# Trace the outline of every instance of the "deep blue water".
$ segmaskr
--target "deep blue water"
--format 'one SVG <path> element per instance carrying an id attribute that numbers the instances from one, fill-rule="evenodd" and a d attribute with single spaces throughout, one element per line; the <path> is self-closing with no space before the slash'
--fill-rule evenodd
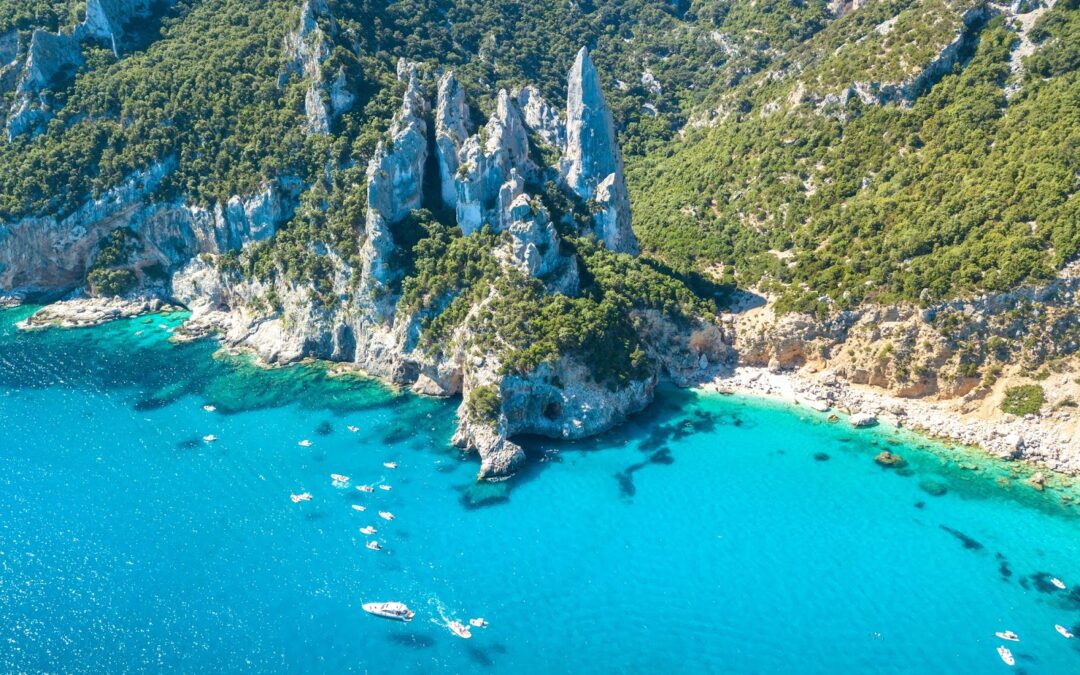
<path id="1" fill-rule="evenodd" d="M 531 469 L 510 484 L 475 486 L 476 461 L 449 447 L 455 404 L 411 397 L 352 376 L 332 377 L 319 366 L 266 371 L 232 357 L 215 357 L 212 341 L 178 347 L 165 341 L 182 316 L 142 318 L 88 330 L 17 333 L 12 324 L 29 309 L 0 314 L 0 671 L 340 672 L 345 671 L 546 673 L 550 672 L 935 673 L 1005 672 L 994 630 L 1018 631 L 1016 672 L 1080 673 L 1080 639 L 1064 640 L 1052 625 L 1080 625 L 1080 512 L 1063 489 L 1039 495 L 1016 480 L 1011 468 L 968 453 L 948 451 L 887 429 L 857 432 L 814 413 L 751 401 L 665 389 L 656 405 L 619 431 L 579 445 L 530 440 Z M 405 600 L 419 615 L 409 626 L 367 617 L 359 605 L 370 600 Z M 478 616 L 491 623 L 467 642 L 452 636 L 444 622 Z M 394 490 L 370 494 L 332 487 L 330 473 L 348 474 L 353 484 L 387 482 Z M 884 446 L 910 460 L 910 471 L 883 470 L 872 461 Z M 367 551 L 364 525 L 376 526 L 384 551 Z M 289 494 L 311 491 L 312 502 L 293 505 Z M 1049 585 L 1050 575 L 1067 582 L 1066 592 Z M 376 511 L 392 510 L 397 520 L 384 522 Z"/>

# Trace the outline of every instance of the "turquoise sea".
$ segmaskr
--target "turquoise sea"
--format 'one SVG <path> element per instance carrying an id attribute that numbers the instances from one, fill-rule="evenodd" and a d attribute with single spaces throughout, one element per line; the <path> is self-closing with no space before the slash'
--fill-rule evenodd
<path id="1" fill-rule="evenodd" d="M 887 429 L 856 431 L 808 410 L 666 388 L 651 409 L 618 431 L 576 445 L 529 438 L 530 469 L 509 484 L 475 485 L 476 460 L 450 447 L 455 404 L 418 398 L 318 366 L 265 370 L 236 357 L 216 356 L 212 340 L 178 347 L 166 340 L 183 315 L 155 316 L 84 330 L 18 333 L 13 324 L 31 311 L 23 308 L 0 313 L 0 672 L 174 672 L 645 673 L 991 673 L 1011 670 L 997 657 L 995 631 L 1016 630 L 1016 673 L 1080 673 L 1080 640 L 1060 637 L 1053 624 L 1080 629 L 1080 490 L 1060 483 L 1042 495 L 1019 482 L 1024 470 Z M 359 605 L 372 600 L 401 600 L 418 612 L 408 626 L 366 616 Z M 491 624 L 466 641 L 451 635 L 445 623 L 481 615 Z M 872 459 L 884 447 L 907 458 L 908 470 L 882 470 Z M 367 495 L 352 488 L 367 483 L 393 486 Z M 330 473 L 349 475 L 350 487 L 334 488 Z M 307 491 L 313 500 L 295 505 L 289 496 Z M 382 552 L 364 548 L 370 538 L 382 542 Z M 358 531 L 369 524 L 379 531 L 369 538 Z"/>

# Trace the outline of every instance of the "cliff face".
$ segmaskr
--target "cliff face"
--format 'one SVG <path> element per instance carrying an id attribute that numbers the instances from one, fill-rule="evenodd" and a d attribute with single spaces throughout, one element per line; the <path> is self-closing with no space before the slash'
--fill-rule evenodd
<path id="1" fill-rule="evenodd" d="M 229 347 L 252 349 L 268 363 L 287 363 L 310 357 L 348 362 L 369 373 L 431 396 L 470 395 L 481 388 L 497 392 L 498 409 L 479 420 L 462 405 L 457 445 L 480 453 L 482 478 L 511 475 L 524 456 L 511 437 L 525 433 L 575 439 L 602 431 L 648 404 L 662 368 L 681 375 L 708 367 L 724 355 L 694 356 L 676 364 L 671 355 L 689 352 L 686 336 L 673 328 L 663 341 L 651 340 L 655 366 L 614 387 L 596 380 L 592 368 L 580 354 L 566 353 L 524 371 L 504 368 L 505 347 L 477 340 L 470 322 L 500 297 L 496 288 L 474 303 L 435 350 L 421 344 L 425 321 L 456 298 L 453 293 L 424 310 L 403 305 L 400 230 L 430 194 L 454 214 L 462 236 L 495 237 L 490 258 L 515 279 L 537 279 L 543 293 L 575 296 L 579 289 L 579 258 L 564 245 L 560 231 L 595 239 L 620 253 L 636 249 L 614 128 L 588 55 L 583 50 L 570 74 L 566 121 L 534 88 L 499 92 L 487 124 L 472 134 L 466 95 L 451 72 L 440 80 L 433 110 L 414 64 L 400 63 L 397 75 L 405 87 L 401 106 L 365 171 L 367 202 L 358 257 L 349 262 L 330 249 L 319 252 L 330 271 L 319 289 L 336 302 L 313 302 L 314 285 L 279 274 L 257 279 L 220 262 L 219 255 L 269 237 L 292 217 L 302 185 L 272 184 L 262 194 L 232 198 L 210 209 L 154 201 L 155 187 L 173 168 L 167 161 L 62 219 L 32 219 L 4 225 L 0 233 L 0 286 L 16 296 L 58 296 L 81 288 L 101 249 L 116 230 L 130 231 L 136 242 L 129 261 L 141 289 L 182 303 L 193 311 L 190 321 L 177 333 L 181 340 L 216 332 Z M 319 2 L 308 2 L 301 13 L 301 29 L 287 38 L 291 64 L 316 86 L 325 32 L 332 27 Z M 553 182 L 568 200 L 594 207 L 577 220 L 567 213 L 558 222 L 544 203 L 538 187 Z M 543 143 L 563 156 L 552 166 L 538 166 L 533 142 Z M 161 284 L 142 273 L 151 268 L 165 271 Z M 642 325 L 664 326 L 655 316 Z M 439 172 L 428 171 L 429 158 Z"/>

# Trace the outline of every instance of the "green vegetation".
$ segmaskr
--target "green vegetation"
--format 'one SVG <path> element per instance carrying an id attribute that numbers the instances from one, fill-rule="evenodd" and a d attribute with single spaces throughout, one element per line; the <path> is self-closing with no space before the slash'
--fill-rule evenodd
<path id="1" fill-rule="evenodd" d="M 1029 70 L 1018 93 L 1007 101 L 1003 85 L 1010 80 L 1008 61 L 1014 38 L 996 18 L 981 31 L 969 63 L 947 75 L 909 108 L 864 105 L 854 98 L 840 116 L 822 115 L 805 102 L 775 115 L 762 113 L 765 105 L 788 90 L 747 85 L 728 96 L 729 119 L 637 164 L 631 174 L 636 226 L 646 251 L 681 269 L 711 269 L 728 282 L 758 286 L 782 294 L 780 310 L 830 311 L 868 301 L 933 301 L 975 291 L 1007 289 L 1026 281 L 1045 279 L 1080 251 L 1080 200 L 1077 196 L 1075 158 L 1080 150 L 1080 73 L 1070 67 L 1080 55 L 1080 13 L 1075 0 L 1063 0 L 1039 22 L 1036 36 L 1047 46 L 1028 59 Z M 852 22 L 845 20 L 833 25 L 805 47 L 827 55 L 838 30 Z"/>
<path id="2" fill-rule="evenodd" d="M 26 30 L 34 28 L 42 28 L 52 31 L 71 26 L 84 17 L 85 0 L 0 0 L 0 34 L 12 30 Z"/>
<path id="3" fill-rule="evenodd" d="M 1046 402 L 1045 394 L 1042 386 L 1033 384 L 1016 386 L 1008 388 L 1005 393 L 1005 398 L 1000 406 L 1002 411 L 1019 416 L 1038 413 Z"/>
<path id="4" fill-rule="evenodd" d="M 501 410 L 501 399 L 497 387 L 490 385 L 483 385 L 474 388 L 470 391 L 466 401 L 466 409 L 469 416 L 473 421 L 495 424 L 498 420 Z"/>

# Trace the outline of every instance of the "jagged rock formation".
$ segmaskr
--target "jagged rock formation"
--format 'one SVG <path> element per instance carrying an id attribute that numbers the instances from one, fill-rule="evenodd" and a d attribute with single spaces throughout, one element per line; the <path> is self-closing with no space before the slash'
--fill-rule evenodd
<path id="1" fill-rule="evenodd" d="M 219 265 L 216 256 L 268 237 L 293 214 L 302 185 L 269 184 L 263 193 L 206 208 L 151 201 L 155 188 L 174 167 L 170 160 L 136 177 L 63 219 L 30 219 L 0 226 L 0 286 L 14 296 L 56 297 L 82 286 L 104 240 L 118 228 L 128 228 L 136 239 L 129 265 L 137 274 L 141 291 L 183 303 L 193 315 L 177 336 L 182 340 L 217 331 L 226 346 L 251 349 L 269 363 L 286 363 L 309 357 L 348 362 L 371 374 L 431 395 L 469 395 L 482 387 L 498 392 L 499 406 L 493 417 L 475 420 L 463 403 L 455 442 L 482 455 L 481 477 L 494 478 L 511 474 L 524 458 L 521 449 L 509 439 L 525 432 L 575 439 L 602 431 L 648 404 L 662 368 L 681 377 L 714 364 L 722 354 L 690 354 L 686 337 L 658 315 L 641 315 L 650 337 L 651 369 L 615 386 L 597 381 L 580 355 L 565 352 L 527 372 L 505 371 L 502 347 L 474 340 L 470 320 L 497 298 L 497 290 L 470 306 L 466 318 L 454 325 L 436 350 L 420 346 L 424 321 L 455 299 L 452 294 L 420 309 L 402 304 L 401 244 L 394 237 L 430 193 L 452 207 L 462 234 L 469 237 L 485 227 L 499 235 L 489 254 L 507 279 L 535 278 L 545 293 L 578 294 L 580 260 L 564 248 L 557 224 L 623 253 L 635 249 L 615 131 L 593 67 L 584 51 L 570 74 L 567 122 L 532 88 L 500 93 L 486 126 L 470 136 L 467 98 L 452 73 L 442 77 L 433 116 L 416 65 L 399 62 L 398 78 L 406 84 L 402 104 L 366 169 L 367 205 L 358 262 L 347 261 L 331 250 L 319 251 L 331 272 L 320 280 L 320 292 L 336 302 L 313 302 L 314 285 L 281 273 L 262 278 L 241 275 L 234 266 Z M 325 5 L 311 0 L 302 13 L 306 28 L 290 38 L 294 56 L 307 68 L 320 60 L 319 13 Z M 548 182 L 558 185 L 567 201 L 593 202 L 593 223 L 567 218 L 555 224 L 540 192 Z M 554 166 L 537 166 L 536 142 L 565 153 Z M 437 190 L 424 189 L 431 154 L 439 169 Z M 95 314 L 76 305 L 42 317 Z M 150 269 L 164 270 L 164 284 L 151 280 Z M 106 302 L 102 314 L 111 316 L 115 308 Z"/>
<path id="2" fill-rule="evenodd" d="M 441 199 L 447 208 L 457 208 L 457 174 L 459 167 L 458 156 L 465 141 L 469 136 L 469 111 L 464 92 L 452 72 L 444 75 L 439 84 L 435 118 L 436 152 L 439 165 Z"/>
<path id="3" fill-rule="evenodd" d="M 598 74 L 586 48 L 581 48 L 570 73 L 567 103 L 567 143 L 563 171 L 567 185 L 585 201 L 594 200 L 600 209 L 594 216 L 595 234 L 611 250 L 633 253 L 637 251 L 637 243 L 630 226 L 631 214 L 621 155 L 616 142 L 614 124 L 601 90 Z"/>
<path id="4" fill-rule="evenodd" d="M 323 72 L 323 65 L 330 56 L 337 31 L 337 24 L 324 0 L 306 0 L 301 8 L 299 23 L 296 29 L 285 37 L 285 54 L 289 60 L 287 72 L 281 81 L 283 85 L 290 74 L 302 76 L 308 80 L 309 86 L 305 96 L 305 110 L 307 121 L 307 130 L 311 133 L 327 134 L 334 118 L 350 109 L 355 100 L 354 95 L 349 91 L 344 70 L 340 68 L 331 81 L 327 82 Z M 324 31 L 320 22 L 327 26 L 328 32 Z"/>
<path id="5" fill-rule="evenodd" d="M 368 207 L 365 224 L 365 242 L 362 251 L 364 289 L 368 295 L 377 298 L 386 296 L 386 289 L 397 273 L 388 263 L 396 247 L 390 228 L 422 205 L 424 168 L 428 152 L 427 126 L 425 121 L 426 103 L 421 89 L 415 64 L 399 65 L 399 77 L 407 82 L 402 106 L 390 127 L 390 144 L 380 143 L 367 171 L 368 191 Z"/>

